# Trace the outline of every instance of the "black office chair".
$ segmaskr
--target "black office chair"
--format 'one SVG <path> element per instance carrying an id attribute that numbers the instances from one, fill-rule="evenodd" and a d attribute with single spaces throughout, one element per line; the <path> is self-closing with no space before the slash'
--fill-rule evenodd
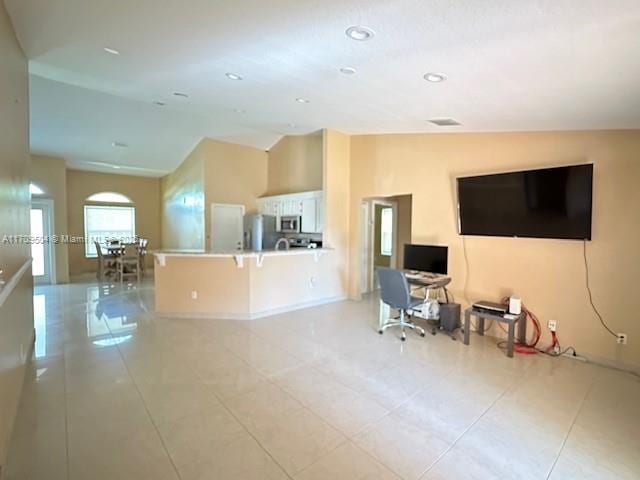
<path id="1" fill-rule="evenodd" d="M 418 306 L 424 302 L 424 299 L 411 296 L 409 286 L 404 273 L 399 270 L 388 268 L 380 267 L 376 269 L 380 287 L 380 294 L 382 302 L 401 312 L 398 320 L 390 321 L 381 326 L 379 333 L 382 334 L 388 328 L 398 326 L 401 328 L 401 340 L 406 341 L 405 328 L 409 328 L 418 332 L 423 337 L 426 335 L 424 329 L 406 320 L 409 310 Z"/>

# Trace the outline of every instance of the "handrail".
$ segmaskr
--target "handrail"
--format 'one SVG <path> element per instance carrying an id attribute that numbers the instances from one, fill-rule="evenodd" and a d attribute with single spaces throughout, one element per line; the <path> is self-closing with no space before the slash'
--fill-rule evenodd
<path id="1" fill-rule="evenodd" d="M 21 280 L 25 272 L 29 270 L 32 262 L 32 258 L 30 256 L 17 271 L 13 275 L 0 291 L 0 307 L 2 307 L 7 299 Z"/>

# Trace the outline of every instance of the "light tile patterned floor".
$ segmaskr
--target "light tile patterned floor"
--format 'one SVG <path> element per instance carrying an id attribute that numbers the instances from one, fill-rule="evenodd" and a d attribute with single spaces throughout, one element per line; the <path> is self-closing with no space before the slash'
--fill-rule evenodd
<path id="1" fill-rule="evenodd" d="M 491 339 L 474 337 L 469 348 L 445 335 L 423 338 L 410 335 L 405 345 L 390 331 L 381 337 L 376 332 L 377 302 L 342 302 L 249 322 L 165 318 L 154 313 L 154 291 L 150 281 L 137 287 L 103 287 L 89 281 L 66 285 L 37 288 L 34 299 L 37 335 L 36 356 L 29 372 L 9 454 L 6 479 L 136 480 L 275 479 L 404 479 L 408 480 L 507 479 L 640 479 L 640 380 L 633 376 L 572 360 L 537 357 L 506 358 Z"/>

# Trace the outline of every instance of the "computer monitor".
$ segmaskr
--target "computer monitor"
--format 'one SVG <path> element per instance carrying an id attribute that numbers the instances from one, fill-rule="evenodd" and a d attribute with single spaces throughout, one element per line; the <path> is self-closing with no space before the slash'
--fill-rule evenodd
<path id="1" fill-rule="evenodd" d="M 446 275 L 448 267 L 448 247 L 444 246 L 416 245 L 414 244 L 406 244 L 404 247 L 404 263 L 403 268 L 407 270 L 412 270 L 440 274 Z"/>

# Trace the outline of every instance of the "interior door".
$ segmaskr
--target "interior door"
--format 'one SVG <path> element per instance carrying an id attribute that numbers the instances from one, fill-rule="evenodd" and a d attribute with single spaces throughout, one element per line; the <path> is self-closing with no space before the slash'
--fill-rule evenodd
<path id="1" fill-rule="evenodd" d="M 231 251 L 242 250 L 243 246 L 243 219 L 245 211 L 244 205 L 222 204 L 211 204 L 211 249 L 218 251 Z"/>
<path id="2" fill-rule="evenodd" d="M 30 215 L 31 236 L 32 272 L 34 282 L 39 284 L 54 283 L 53 251 L 52 244 L 53 233 L 52 200 L 38 199 L 40 200 L 33 200 Z"/>

